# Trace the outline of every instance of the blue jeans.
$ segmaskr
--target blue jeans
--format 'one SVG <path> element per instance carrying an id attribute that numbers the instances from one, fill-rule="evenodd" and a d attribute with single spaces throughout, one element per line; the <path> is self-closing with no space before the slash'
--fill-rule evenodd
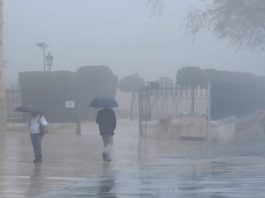
<path id="1" fill-rule="evenodd" d="M 31 134 L 31 139 L 34 152 L 35 158 L 37 160 L 42 160 L 42 143 L 43 135 L 39 133 L 35 134 Z"/>

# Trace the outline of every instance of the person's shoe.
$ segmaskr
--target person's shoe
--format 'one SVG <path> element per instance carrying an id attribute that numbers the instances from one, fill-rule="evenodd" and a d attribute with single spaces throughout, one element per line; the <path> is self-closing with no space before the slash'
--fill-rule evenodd
<path id="1" fill-rule="evenodd" d="M 106 158 L 108 158 L 106 160 L 109 164 L 111 162 L 111 158 L 109 153 Z"/>
<path id="2" fill-rule="evenodd" d="M 104 151 L 102 154 L 103 160 L 105 163 L 107 160 L 107 155 Z"/>
<path id="3" fill-rule="evenodd" d="M 42 159 L 35 159 L 34 158 L 33 163 L 38 163 L 42 162 Z"/>

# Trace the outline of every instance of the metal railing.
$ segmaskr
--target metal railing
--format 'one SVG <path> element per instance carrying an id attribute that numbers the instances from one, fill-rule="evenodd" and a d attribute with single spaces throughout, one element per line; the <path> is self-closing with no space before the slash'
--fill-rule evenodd
<path id="1" fill-rule="evenodd" d="M 204 115 L 208 118 L 210 116 L 209 111 L 210 113 L 210 86 L 206 87 L 183 87 L 172 85 L 163 85 L 159 84 L 156 86 L 147 86 L 140 89 L 138 94 L 139 102 L 139 132 L 141 136 L 142 134 L 147 122 L 158 120 L 168 119 L 173 120 L 183 115 L 190 114 L 195 114 Z"/>

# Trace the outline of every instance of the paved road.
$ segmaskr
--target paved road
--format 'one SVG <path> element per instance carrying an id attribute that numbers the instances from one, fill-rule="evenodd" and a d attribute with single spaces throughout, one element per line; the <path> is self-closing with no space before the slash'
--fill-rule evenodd
<path id="1" fill-rule="evenodd" d="M 264 197 L 265 185 L 265 143 L 263 135 L 258 139 L 223 144 L 191 141 L 144 139 L 138 138 L 135 125 L 124 123 L 119 126 L 115 139 L 113 162 L 108 165 L 103 163 L 101 159 L 102 144 L 95 127 L 92 123 L 84 128 L 85 134 L 75 135 L 73 126 L 58 127 L 45 137 L 44 145 L 45 156 L 43 164 L 32 164 L 32 153 L 29 136 L 23 129 L 14 127 L 8 132 L 0 134 L 1 151 L 0 156 L 0 198 L 9 198 L 36 197 L 40 198 L 87 197 L 160 197 L 182 197 L 201 198 L 210 197 L 214 198 L 247 197 L 259 198 Z"/>

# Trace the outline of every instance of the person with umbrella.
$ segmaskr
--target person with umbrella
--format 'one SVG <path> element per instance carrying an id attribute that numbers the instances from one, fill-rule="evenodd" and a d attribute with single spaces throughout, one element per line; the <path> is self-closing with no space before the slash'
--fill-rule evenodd
<path id="1" fill-rule="evenodd" d="M 98 111 L 96 118 L 96 123 L 98 124 L 100 135 L 101 135 L 104 147 L 104 150 L 102 154 L 103 160 L 105 162 L 110 162 L 111 160 L 111 152 L 113 143 L 113 139 L 114 131 L 116 128 L 116 117 L 115 113 L 112 109 L 113 107 L 117 107 L 118 105 L 116 101 L 112 98 L 104 97 L 98 97 L 93 100 L 90 104 L 91 107 L 97 108 L 101 108 L 102 109 Z"/>
<path id="2" fill-rule="evenodd" d="M 35 157 L 33 161 L 35 163 L 42 162 L 42 142 L 43 136 L 46 132 L 47 134 L 47 126 L 48 124 L 44 116 L 44 111 L 34 107 L 29 106 L 27 107 L 19 107 L 14 110 L 16 111 L 25 113 L 29 113 L 29 120 L 28 125 L 30 129 L 31 133 L 30 132 L 31 140 Z"/>

